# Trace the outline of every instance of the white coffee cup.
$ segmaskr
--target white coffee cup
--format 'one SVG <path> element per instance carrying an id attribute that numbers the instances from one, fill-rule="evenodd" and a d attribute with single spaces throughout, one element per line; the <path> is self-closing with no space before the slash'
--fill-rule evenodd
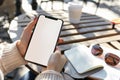
<path id="1" fill-rule="evenodd" d="M 68 11 L 69 15 L 69 19 L 70 23 L 76 24 L 80 22 L 80 20 L 82 12 L 83 5 L 79 3 L 74 2 L 70 2 L 69 4 Z"/>

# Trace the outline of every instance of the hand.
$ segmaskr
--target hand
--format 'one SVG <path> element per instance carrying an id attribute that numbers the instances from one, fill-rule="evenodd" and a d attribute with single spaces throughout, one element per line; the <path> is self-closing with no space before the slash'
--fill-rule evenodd
<path id="1" fill-rule="evenodd" d="M 55 53 L 54 53 L 53 54 L 57 55 L 55 54 L 56 52 L 57 53 L 58 51 L 60 54 L 58 54 L 58 55 L 62 56 L 62 57 L 63 61 L 63 64 L 62 62 L 61 66 L 57 71 L 61 71 L 66 61 L 66 57 L 65 59 L 64 55 L 61 55 L 61 52 L 60 53 L 59 47 L 56 47 L 56 51 L 55 51 Z M 55 63 L 52 61 L 51 61 L 51 57 L 48 63 L 48 67 L 46 68 L 47 67 L 42 67 L 42 70 L 40 71 L 44 71 L 48 69 L 49 70 L 54 70 L 55 69 L 56 70 L 55 67 L 51 66 L 53 63 L 55 64 L 57 63 Z M 58 44 L 61 43 L 63 43 L 65 41 L 61 38 L 58 39 Z M 56 61 L 59 62 L 59 60 Z M 61 58 L 60 56 L 59 58 Z M 57 65 L 53 65 L 55 66 Z M 53 56 L 54 55 L 52 55 L 52 56 Z M 54 60 L 53 58 L 55 57 L 52 58 Z M 55 60 L 56 60 L 56 59 L 55 58 Z"/>
<path id="2" fill-rule="evenodd" d="M 25 27 L 20 39 L 20 41 L 18 41 L 16 45 L 18 49 L 19 50 L 21 55 L 24 57 L 25 53 L 26 50 L 31 36 L 33 29 L 34 28 L 37 21 L 37 18 L 36 18 L 32 21 Z"/>
<path id="3" fill-rule="evenodd" d="M 48 62 L 47 69 L 48 70 L 53 70 L 59 72 L 61 72 L 67 60 L 64 55 L 61 54 L 61 52 L 58 47 L 56 47 L 56 51 L 52 54 Z M 59 38 L 58 43 L 63 43 L 65 41 L 61 38 Z M 43 72 L 45 69 L 44 67 Z"/>
<path id="4" fill-rule="evenodd" d="M 55 53 L 52 54 L 48 62 L 47 70 L 53 70 L 59 72 L 61 72 L 67 60 L 64 55 L 61 54 L 60 50 L 56 50 Z"/>

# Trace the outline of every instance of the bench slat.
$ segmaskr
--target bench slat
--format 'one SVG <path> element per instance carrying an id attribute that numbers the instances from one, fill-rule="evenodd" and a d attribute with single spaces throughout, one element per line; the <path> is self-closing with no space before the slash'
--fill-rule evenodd
<path id="1" fill-rule="evenodd" d="M 64 39 L 63 40 L 66 42 L 74 42 L 79 40 L 82 41 L 80 40 L 85 40 L 89 39 L 87 40 L 92 39 L 98 38 L 105 37 L 118 34 L 120 33 L 120 30 L 117 30 L 117 31 L 113 29 L 112 30 L 100 31 L 98 32 L 88 33 L 80 35 L 81 34 L 69 36 L 64 37 L 60 37 Z"/>
<path id="2" fill-rule="evenodd" d="M 94 43 L 95 44 L 100 44 L 109 42 L 114 41 L 120 40 L 120 35 L 116 35 L 112 36 L 106 37 L 95 39 L 84 41 L 77 42 L 73 43 L 65 44 L 59 44 L 59 46 L 61 49 L 62 50 L 70 49 L 72 47 L 77 44 L 83 44 L 87 46 L 89 46 Z"/>
<path id="3" fill-rule="evenodd" d="M 120 42 L 116 41 L 112 41 L 110 42 L 115 48 L 120 50 Z"/>

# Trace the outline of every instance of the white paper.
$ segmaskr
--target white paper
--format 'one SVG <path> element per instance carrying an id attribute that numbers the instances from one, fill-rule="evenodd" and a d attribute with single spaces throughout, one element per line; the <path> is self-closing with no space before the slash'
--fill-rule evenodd
<path id="1" fill-rule="evenodd" d="M 98 59 L 93 56 L 89 51 L 89 48 L 83 45 L 80 45 L 76 47 L 69 50 L 65 51 L 64 55 L 65 53 L 65 55 L 73 66 L 77 72 L 81 74 L 93 69 L 94 67 L 94 69 L 99 67 L 103 67 L 102 66 L 100 62 L 98 64 Z"/>
<path id="2" fill-rule="evenodd" d="M 93 74 L 89 75 L 90 77 L 96 78 L 102 80 L 120 80 L 120 68 L 116 68 L 108 65 L 103 61 L 105 60 L 97 57 L 96 58 L 98 59 L 98 63 L 101 62 L 101 63 L 104 67 L 103 70 L 101 70 Z M 74 65 L 72 65 L 68 62 L 65 67 L 65 73 L 66 73 L 75 78 L 84 78 L 88 76 L 88 75 L 84 75 L 84 76 L 79 74 L 75 69 L 73 66 Z M 120 52 L 119 50 L 111 49 L 106 47 L 100 46 L 102 47 L 104 51 L 103 52 L 104 56 L 107 52 L 112 52 L 117 55 L 119 56 Z M 91 50 L 92 44 L 89 49 L 89 52 L 91 52 Z"/>

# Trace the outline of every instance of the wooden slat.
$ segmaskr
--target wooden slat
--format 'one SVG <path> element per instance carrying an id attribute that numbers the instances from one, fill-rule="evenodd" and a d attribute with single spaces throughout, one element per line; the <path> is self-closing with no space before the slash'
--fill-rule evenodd
<path id="1" fill-rule="evenodd" d="M 99 26 L 95 27 L 91 27 L 83 28 L 75 29 L 74 26 L 70 28 L 74 28 L 69 30 L 68 28 L 68 30 L 64 30 L 61 32 L 61 36 L 67 36 L 71 35 L 80 34 L 92 32 L 100 31 L 104 30 L 108 30 L 112 29 L 111 26 L 101 26 L 97 27 Z"/>
<path id="2" fill-rule="evenodd" d="M 59 10 L 57 11 L 46 11 L 50 14 L 64 14 L 68 15 L 68 11 L 65 11 Z M 85 17 L 94 16 L 96 16 L 91 14 L 86 13 L 83 12 L 81 17 Z M 67 17 L 68 17 L 68 16 L 67 15 Z"/>
<path id="3" fill-rule="evenodd" d="M 64 25 L 69 25 L 72 24 L 68 21 L 65 22 L 64 20 Z"/>
<path id="4" fill-rule="evenodd" d="M 68 24 L 70 25 L 63 26 L 62 30 L 74 29 L 76 27 L 74 25 Z"/>
<path id="5" fill-rule="evenodd" d="M 88 39 L 92 39 L 97 38 L 104 37 L 117 34 L 120 33 L 120 30 L 117 30 L 117 31 L 113 29 L 114 30 L 107 30 L 109 31 L 105 30 L 107 31 L 102 31 L 90 33 L 82 34 L 83 35 L 77 34 L 79 35 L 75 35 L 63 37 L 60 38 L 63 38 L 65 42 L 74 42 L 80 40 L 80 41 L 83 40 Z"/>
<path id="6" fill-rule="evenodd" d="M 83 20 L 85 19 L 81 20 L 80 21 L 81 24 L 85 23 L 89 23 L 93 22 L 93 23 L 97 22 L 101 22 L 105 21 L 105 20 L 101 18 L 96 18 L 98 19 L 89 19 Z"/>
<path id="7" fill-rule="evenodd" d="M 72 47 L 74 46 L 72 45 L 79 44 L 83 44 L 87 46 L 88 46 L 94 43 L 95 44 L 100 44 L 109 42 L 113 41 L 120 40 L 120 35 L 117 35 L 113 36 L 106 37 L 95 39 L 84 41 L 77 42 L 66 44 L 59 44 L 59 45 L 62 51 L 63 50 L 70 49 Z"/>
<path id="8" fill-rule="evenodd" d="M 116 41 L 112 41 L 110 42 L 115 48 L 120 50 L 120 42 Z"/>
<path id="9" fill-rule="evenodd" d="M 107 43 L 101 43 L 100 46 L 103 46 L 109 48 L 114 49 L 112 46 Z"/>
<path id="10" fill-rule="evenodd" d="M 111 26 L 109 25 L 105 25 L 101 26 L 97 26 L 91 27 L 81 28 L 77 30 L 82 33 L 84 32 L 88 32 L 93 31 L 94 32 L 104 30 L 108 30 L 106 29 L 110 30 L 111 28 Z"/>
<path id="11" fill-rule="evenodd" d="M 85 20 L 90 19 L 88 20 L 92 19 L 96 19 L 100 17 L 93 15 L 89 15 L 91 16 L 82 17 L 82 15 L 80 20 Z"/>
<path id="12" fill-rule="evenodd" d="M 106 25 L 110 25 L 110 23 L 108 22 L 96 22 L 98 23 L 94 23 L 84 24 L 79 24 L 80 27 L 86 27 L 95 26 Z"/>
<path id="13" fill-rule="evenodd" d="M 86 42 L 90 44 L 93 43 L 97 43 L 101 44 L 102 43 L 109 42 L 113 41 L 120 40 L 120 35 L 119 34 L 117 35 L 106 37 L 100 38 L 92 40 L 88 41 L 90 40 L 86 41 Z"/>

